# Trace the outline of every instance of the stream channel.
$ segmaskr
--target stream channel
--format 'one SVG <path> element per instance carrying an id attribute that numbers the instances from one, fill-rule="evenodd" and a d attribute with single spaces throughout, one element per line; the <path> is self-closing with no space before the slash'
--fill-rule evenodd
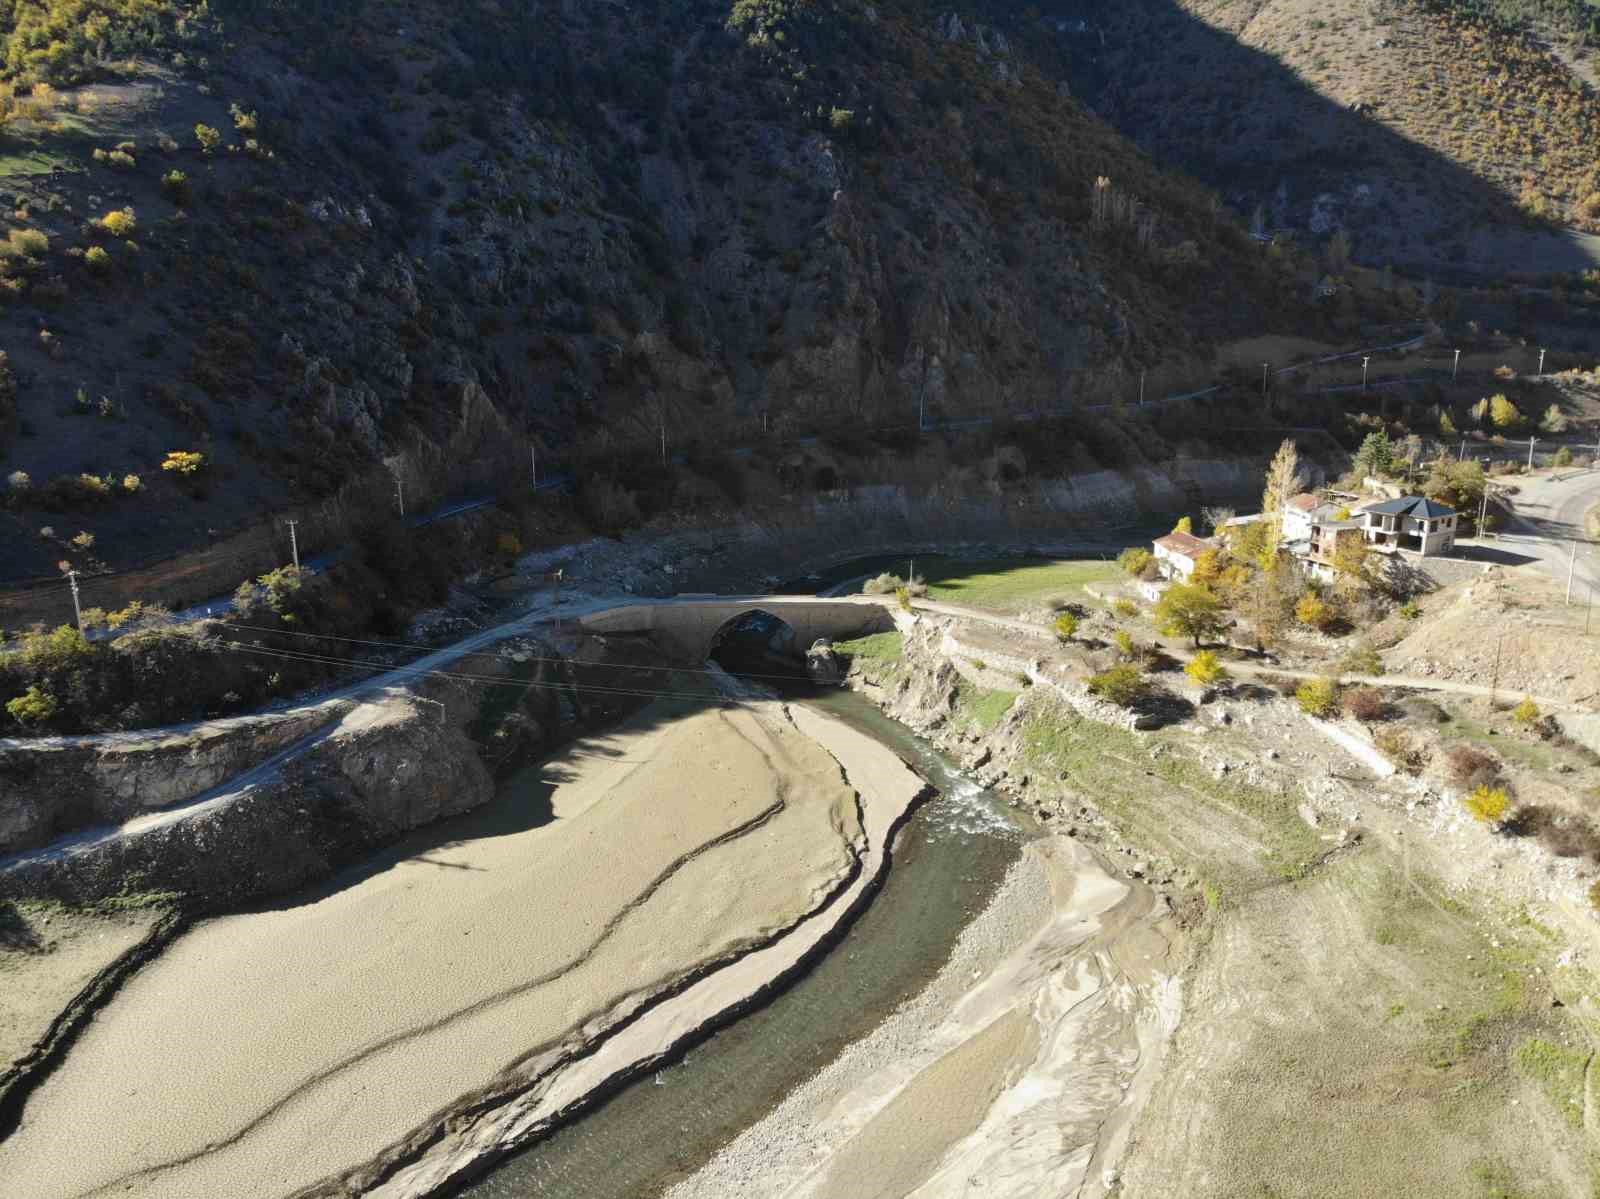
<path id="1" fill-rule="evenodd" d="M 483 1177 L 453 1193 L 471 1199 L 631 1199 L 659 1194 L 703 1165 L 716 1151 L 778 1104 L 789 1092 L 923 988 L 942 967 L 962 930 L 985 906 L 1032 833 L 1024 819 L 964 776 L 927 744 L 858 695 L 839 688 L 805 700 L 870 734 L 916 767 L 939 791 L 906 822 L 894 845 L 891 867 L 879 893 L 827 955 L 787 990 L 713 1034 L 656 1076 L 641 1079 L 504 1161 Z"/>

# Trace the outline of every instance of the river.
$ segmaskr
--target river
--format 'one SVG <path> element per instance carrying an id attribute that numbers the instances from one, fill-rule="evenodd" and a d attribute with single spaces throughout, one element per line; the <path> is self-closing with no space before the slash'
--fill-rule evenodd
<path id="1" fill-rule="evenodd" d="M 455 1193 L 473 1199 L 531 1198 L 616 1199 L 657 1195 L 704 1164 L 718 1149 L 776 1105 L 786 1094 L 921 989 L 943 965 L 963 928 L 983 909 L 1033 831 L 995 797 L 975 786 L 927 744 L 850 691 L 836 690 L 807 700 L 886 744 L 930 780 L 940 793 L 912 816 L 895 843 L 893 863 L 879 895 L 814 969 L 766 1004 L 713 1034 L 656 1076 L 633 1084 L 497 1166 L 492 1173 Z"/>

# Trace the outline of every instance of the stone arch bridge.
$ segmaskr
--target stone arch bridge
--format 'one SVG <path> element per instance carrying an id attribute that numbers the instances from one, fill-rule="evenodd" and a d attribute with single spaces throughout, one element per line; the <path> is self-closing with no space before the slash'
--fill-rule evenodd
<path id="1" fill-rule="evenodd" d="M 796 648 L 802 653 L 818 639 L 845 640 L 895 628 L 891 600 L 874 597 L 823 598 L 800 596 L 725 597 L 721 596 L 682 596 L 669 599 L 647 601 L 585 614 L 578 619 L 583 630 L 600 635 L 648 635 L 665 653 L 698 663 L 709 657 L 722 632 L 743 616 L 759 612 L 774 616 L 793 629 Z"/>

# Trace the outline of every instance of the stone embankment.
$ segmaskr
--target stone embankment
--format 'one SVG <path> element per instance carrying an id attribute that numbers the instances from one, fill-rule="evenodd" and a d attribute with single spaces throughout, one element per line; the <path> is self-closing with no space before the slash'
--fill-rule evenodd
<path id="1" fill-rule="evenodd" d="M 112 834 L 15 858 L 0 868 L 0 897 L 45 896 L 76 904 L 139 891 L 180 892 L 201 909 L 223 908 L 305 885 L 408 830 L 479 806 L 493 795 L 493 783 L 476 747 L 457 726 L 442 723 L 436 706 L 399 696 L 353 710 L 315 744 L 260 783 L 183 812 L 145 817 Z M 259 748 L 247 737 L 238 754 Z"/>
<path id="2" fill-rule="evenodd" d="M 180 728 L 130 733 L 110 741 L 68 737 L 0 742 L 0 855 L 33 848 L 82 826 L 122 821 L 196 797 L 340 718 L 352 706 L 345 700 L 278 714 L 213 721 Z"/>

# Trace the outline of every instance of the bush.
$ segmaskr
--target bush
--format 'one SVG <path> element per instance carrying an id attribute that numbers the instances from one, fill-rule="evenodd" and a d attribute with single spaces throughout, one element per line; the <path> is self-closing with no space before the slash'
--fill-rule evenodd
<path id="1" fill-rule="evenodd" d="M 1300 598 L 1295 607 L 1295 619 L 1305 626 L 1319 630 L 1325 629 L 1332 623 L 1334 616 L 1332 608 L 1318 595 L 1308 592 Z"/>
<path id="2" fill-rule="evenodd" d="M 866 582 L 863 586 L 863 593 L 870 595 L 883 595 L 896 593 L 902 585 L 902 580 L 897 576 L 888 572 L 884 572 Z"/>
<path id="3" fill-rule="evenodd" d="M 71 666 L 81 661 L 93 652 L 93 647 L 79 630 L 66 624 L 47 632 L 40 627 L 24 635 L 21 650 L 22 660 L 27 669 L 34 672 L 55 670 Z"/>
<path id="4" fill-rule="evenodd" d="M 1193 522 L 1190 516 L 1185 515 L 1177 521 L 1172 531 L 1174 533 L 1193 534 Z"/>
<path id="5" fill-rule="evenodd" d="M 161 180 L 162 190 L 173 203 L 187 207 L 192 197 L 192 190 L 188 176 L 182 171 L 174 169 L 165 174 Z"/>
<path id="6" fill-rule="evenodd" d="M 1214 651 L 1206 650 L 1195 654 L 1193 658 L 1185 667 L 1185 673 L 1196 682 L 1204 686 L 1212 686 L 1229 680 L 1229 673 L 1221 663 Z"/>
<path id="7" fill-rule="evenodd" d="M 1152 552 L 1141 547 L 1129 547 L 1120 553 L 1116 561 L 1128 575 L 1135 577 L 1141 577 L 1148 568 L 1153 565 L 1154 560 Z"/>
<path id="8" fill-rule="evenodd" d="M 1415 599 L 1408 599 L 1398 610 L 1399 614 L 1403 619 L 1410 621 L 1418 619 L 1422 614 L 1422 609 Z"/>
<path id="9" fill-rule="evenodd" d="M 1456 745 L 1445 754 L 1449 776 L 1456 783 L 1464 787 L 1484 785 L 1498 778 L 1499 766 L 1495 758 L 1489 754 L 1470 745 Z"/>
<path id="10" fill-rule="evenodd" d="M 1486 785 L 1480 785 L 1464 799 L 1463 804 L 1471 815 L 1481 822 L 1497 826 L 1504 821 L 1510 805 L 1510 798 L 1506 788 Z"/>
<path id="11" fill-rule="evenodd" d="M 1553 464 L 1557 467 L 1566 467 L 1571 465 L 1573 461 L 1573 455 L 1570 447 L 1562 446 L 1557 452 L 1553 460 Z"/>
<path id="12" fill-rule="evenodd" d="M 119 210 L 113 210 L 100 219 L 98 223 L 101 228 L 116 237 L 127 237 L 137 229 L 137 221 L 134 209 L 129 206 Z"/>
<path id="13" fill-rule="evenodd" d="M 1419 775 L 1428 763 L 1426 750 L 1414 744 L 1404 731 L 1396 728 L 1387 728 L 1379 731 L 1374 738 L 1376 746 L 1396 768 L 1410 775 Z"/>
<path id="14" fill-rule="evenodd" d="M 1371 645 L 1361 644 L 1356 647 L 1341 660 L 1341 672 L 1373 676 L 1382 676 L 1385 670 L 1381 657 Z"/>
<path id="15" fill-rule="evenodd" d="M 170 451 L 162 464 L 161 470 L 184 476 L 191 476 L 199 472 L 205 465 L 205 457 L 202 453 L 190 451 Z"/>
<path id="16" fill-rule="evenodd" d="M 1347 691 L 1342 698 L 1342 705 L 1346 714 L 1364 722 L 1371 722 L 1386 719 L 1391 713 L 1390 705 L 1381 692 L 1372 687 L 1359 687 Z"/>
<path id="17" fill-rule="evenodd" d="M 896 599 L 901 609 L 908 612 L 912 610 L 911 595 L 909 587 L 902 585 L 896 589 Z"/>
<path id="18" fill-rule="evenodd" d="M 1538 707 L 1530 697 L 1525 697 L 1513 711 L 1513 717 L 1518 723 L 1529 726 L 1536 724 L 1540 719 L 1541 713 Z"/>
<path id="19" fill-rule="evenodd" d="M 108 273 L 112 268 L 114 264 L 110 254 L 103 246 L 92 246 L 85 252 L 84 259 L 86 266 L 98 273 Z"/>
<path id="20" fill-rule="evenodd" d="M 1140 610 L 1136 602 L 1126 598 L 1119 598 L 1113 602 L 1113 610 L 1118 616 L 1126 619 L 1137 616 Z"/>
<path id="21" fill-rule="evenodd" d="M 1113 636 L 1113 640 L 1120 653 L 1127 657 L 1134 657 L 1137 651 L 1137 646 L 1131 634 L 1125 630 L 1117 630 Z"/>
<path id="22" fill-rule="evenodd" d="M 1077 617 L 1068 611 L 1057 616 L 1054 622 L 1054 630 L 1059 641 L 1068 642 L 1076 635 L 1079 623 Z"/>
<path id="23" fill-rule="evenodd" d="M 52 696 L 37 685 L 30 685 L 24 694 L 7 702 L 6 710 L 11 717 L 24 726 L 44 724 L 53 719 L 58 710 L 58 704 Z"/>
<path id="24" fill-rule="evenodd" d="M 1139 669 L 1131 664 L 1123 663 L 1090 678 L 1088 686 L 1091 693 L 1122 707 L 1130 707 L 1147 693 L 1148 684 Z"/>
<path id="25" fill-rule="evenodd" d="M 1302 711 L 1315 717 L 1326 718 L 1337 709 L 1339 697 L 1339 690 L 1336 683 L 1332 680 L 1324 678 L 1304 681 L 1295 689 L 1295 696 Z"/>
<path id="26" fill-rule="evenodd" d="M 202 152 L 209 156 L 221 145 L 221 134 L 216 128 L 200 123 L 195 126 L 194 132 Z"/>

